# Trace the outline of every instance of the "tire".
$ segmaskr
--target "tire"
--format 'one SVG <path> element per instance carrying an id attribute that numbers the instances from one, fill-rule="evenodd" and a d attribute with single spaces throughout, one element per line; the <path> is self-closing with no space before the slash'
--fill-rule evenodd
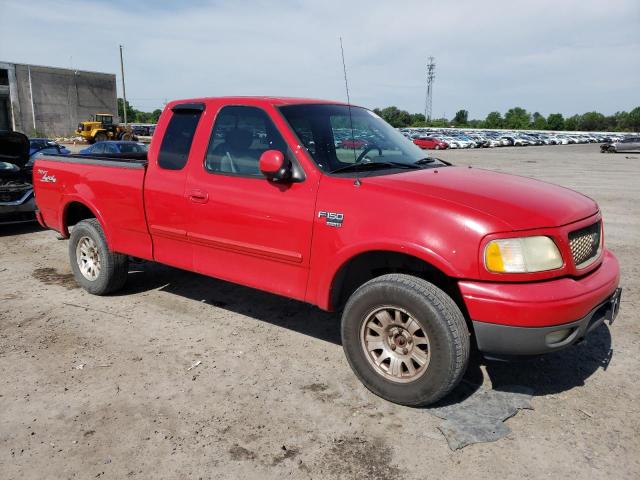
<path id="1" fill-rule="evenodd" d="M 342 314 L 342 343 L 348 361 L 355 374 L 370 391 L 387 400 L 398 404 L 415 407 L 426 406 L 434 403 L 446 396 L 460 381 L 467 367 L 470 349 L 470 335 L 463 315 L 457 305 L 445 292 L 423 279 L 403 274 L 388 274 L 376 278 L 359 287 L 349 299 Z M 380 340 L 377 339 L 376 330 L 380 330 Z M 386 355 L 390 356 L 387 363 Z"/>
<path id="2" fill-rule="evenodd" d="M 440 146 L 438 145 L 436 145 L 435 148 L 435 150 L 440 150 Z"/>
<path id="3" fill-rule="evenodd" d="M 74 277 L 77 283 L 88 292 L 95 295 L 105 295 L 116 291 L 122 288 L 126 282 L 128 273 L 128 256 L 111 252 L 108 247 L 103 230 L 96 218 L 81 221 L 73 229 L 70 236 L 69 249 L 70 262 Z"/>
<path id="4" fill-rule="evenodd" d="M 108 138 L 105 132 L 99 132 L 95 135 L 94 139 L 94 143 L 97 142 L 106 141 Z"/>

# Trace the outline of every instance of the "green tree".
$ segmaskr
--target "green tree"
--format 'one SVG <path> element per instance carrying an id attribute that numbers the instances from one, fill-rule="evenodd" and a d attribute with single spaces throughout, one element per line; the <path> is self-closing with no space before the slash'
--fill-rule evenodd
<path id="1" fill-rule="evenodd" d="M 630 111 L 626 120 L 627 128 L 635 132 L 640 132 L 640 106 Z"/>
<path id="2" fill-rule="evenodd" d="M 629 119 L 629 113 L 625 111 L 618 111 L 613 115 L 614 119 L 614 130 L 622 131 L 628 129 Z"/>
<path id="3" fill-rule="evenodd" d="M 162 112 L 162 110 L 160 109 L 155 109 L 151 114 L 151 123 L 157 123 Z"/>
<path id="4" fill-rule="evenodd" d="M 514 107 L 507 111 L 505 115 L 505 127 L 511 129 L 528 129 L 531 122 L 530 114 L 524 109 L 520 107 Z"/>
<path id="5" fill-rule="evenodd" d="M 578 129 L 586 131 L 594 131 L 603 130 L 605 123 L 605 119 L 604 115 L 598 112 L 592 111 L 594 112 L 588 112 L 580 116 L 580 119 L 578 123 Z"/>
<path id="6" fill-rule="evenodd" d="M 545 117 L 541 114 L 539 112 L 535 112 L 532 117 L 532 122 L 531 127 L 534 129 L 539 130 L 543 130 L 547 128 L 547 121 Z"/>
<path id="7" fill-rule="evenodd" d="M 547 129 L 552 130 L 563 130 L 565 121 L 563 115 L 560 113 L 549 114 L 547 118 Z"/>
<path id="8" fill-rule="evenodd" d="M 131 106 L 127 100 L 126 104 L 127 118 L 127 123 L 157 123 L 162 111 L 161 109 L 157 109 L 152 112 L 145 112 L 138 110 Z M 121 122 L 124 122 L 123 101 L 122 97 L 117 99 L 118 113 Z"/>
<path id="9" fill-rule="evenodd" d="M 431 127 L 437 127 L 441 128 L 450 126 L 450 122 L 451 123 L 448 119 L 444 118 L 441 118 L 437 119 L 432 119 L 428 122 L 428 126 Z"/>
<path id="10" fill-rule="evenodd" d="M 425 126 L 426 124 L 426 119 L 423 113 L 415 113 L 414 114 L 410 114 L 411 120 L 410 126 Z"/>
<path id="11" fill-rule="evenodd" d="M 578 129 L 581 118 L 579 115 L 573 115 L 565 120 L 564 126 L 565 130 L 572 131 L 574 131 Z"/>
<path id="12" fill-rule="evenodd" d="M 398 109 L 396 106 L 391 106 L 381 109 L 374 109 L 374 112 L 384 119 L 387 122 L 394 127 L 399 128 L 406 127 L 410 125 L 412 121 L 411 115 L 407 111 Z"/>
<path id="13" fill-rule="evenodd" d="M 468 111 L 463 109 L 457 111 L 452 122 L 456 125 L 466 125 L 468 122 Z"/>
<path id="14" fill-rule="evenodd" d="M 486 118 L 484 123 L 484 127 L 493 129 L 502 128 L 504 125 L 504 121 L 501 114 L 497 111 L 493 111 L 488 114 Z"/>
<path id="15" fill-rule="evenodd" d="M 135 122 L 136 112 L 137 112 L 130 104 L 127 100 L 126 104 L 127 120 L 129 122 Z M 118 112 L 117 113 L 120 118 L 120 122 L 124 122 L 123 98 L 117 98 L 117 108 Z"/>

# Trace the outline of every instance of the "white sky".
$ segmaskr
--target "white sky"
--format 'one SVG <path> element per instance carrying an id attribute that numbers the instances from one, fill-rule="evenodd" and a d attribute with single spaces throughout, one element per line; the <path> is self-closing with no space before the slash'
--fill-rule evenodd
<path id="1" fill-rule="evenodd" d="M 416 113 L 424 110 L 426 57 L 436 57 L 433 116 L 451 116 L 461 108 L 469 109 L 471 118 L 484 118 L 488 112 L 520 105 L 532 112 L 572 114 L 595 110 L 608 114 L 640 106 L 640 0 L 439 1 L 308 1 L 304 0 L 266 1 L 155 1 L 135 0 L 90 1 L 0 0 L 0 60 L 117 73 L 120 83 L 118 44 L 124 44 L 128 99 L 137 108 L 148 111 L 162 106 L 165 99 L 226 95 L 283 95 L 345 100 L 339 38 L 343 36 L 352 103 L 372 108 L 393 105 Z"/>

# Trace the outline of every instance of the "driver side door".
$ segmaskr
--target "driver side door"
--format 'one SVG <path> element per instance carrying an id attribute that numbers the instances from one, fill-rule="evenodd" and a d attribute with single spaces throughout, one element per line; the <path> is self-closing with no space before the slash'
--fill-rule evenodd
<path id="1" fill-rule="evenodd" d="M 189 204 L 189 224 L 187 237 L 194 249 L 194 269 L 200 273 L 294 298 L 304 299 L 308 274 L 312 230 L 317 183 L 309 181 L 273 182 L 263 176 L 259 168 L 259 157 L 265 150 L 280 150 L 292 163 L 297 161 L 277 127 L 273 117 L 260 107 L 243 105 L 226 105 L 219 110 L 214 121 L 205 159 L 191 163 L 185 189 Z"/>

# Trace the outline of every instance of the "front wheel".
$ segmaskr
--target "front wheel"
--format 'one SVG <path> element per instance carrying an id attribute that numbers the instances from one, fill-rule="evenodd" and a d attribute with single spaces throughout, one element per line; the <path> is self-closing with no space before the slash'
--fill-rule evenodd
<path id="1" fill-rule="evenodd" d="M 366 387 L 378 396 L 398 404 L 417 407 L 432 404 L 447 395 L 461 380 L 468 362 L 470 346 L 469 333 L 464 317 L 456 304 L 445 292 L 423 279 L 403 274 L 391 274 L 378 277 L 362 285 L 349 299 L 342 316 L 342 339 L 344 351 L 354 372 Z"/>
<path id="2" fill-rule="evenodd" d="M 71 266 L 76 282 L 89 293 L 96 295 L 105 295 L 123 287 L 127 279 L 128 271 L 128 257 L 109 250 L 102 227 L 96 219 L 88 219 L 80 222 L 74 227 L 70 235 L 69 254 Z"/>

